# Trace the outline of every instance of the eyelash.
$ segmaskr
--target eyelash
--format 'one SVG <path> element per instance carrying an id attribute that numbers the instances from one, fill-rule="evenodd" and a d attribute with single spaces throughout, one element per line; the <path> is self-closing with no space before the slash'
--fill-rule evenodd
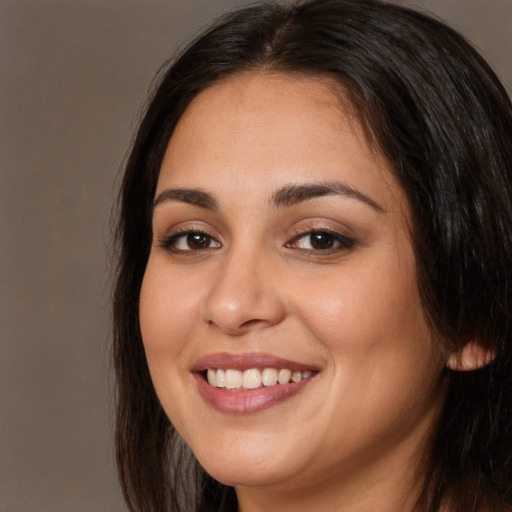
<path id="1" fill-rule="evenodd" d="M 181 254 L 188 253 L 193 254 L 210 249 L 220 247 L 221 244 L 207 232 L 196 229 L 188 229 L 176 232 L 159 240 L 158 246 L 175 254 Z M 215 247 L 207 247 L 196 249 L 177 249 L 176 245 L 180 238 L 187 238 L 191 236 L 199 236 L 197 235 L 204 237 L 210 241 L 209 243 L 219 244 Z"/>
<path id="2" fill-rule="evenodd" d="M 315 248 L 307 249 L 305 248 L 299 249 L 310 254 L 317 254 L 324 255 L 331 254 L 352 248 L 355 243 L 355 240 L 339 233 L 328 229 L 313 229 L 297 234 L 291 241 L 286 244 L 287 247 L 293 248 L 297 242 L 308 237 L 311 246 L 312 239 L 315 235 L 319 236 L 323 235 L 327 235 L 328 241 L 337 245 L 336 246 L 322 249 Z"/>
<path id="3" fill-rule="evenodd" d="M 328 229 L 312 229 L 297 234 L 293 239 L 284 245 L 288 248 L 295 248 L 303 252 L 311 254 L 325 255 L 343 251 L 351 248 L 355 244 L 355 240 L 339 233 Z M 194 229 L 189 229 L 174 233 L 159 240 L 158 246 L 174 254 L 191 255 L 221 247 L 221 243 L 205 231 Z M 327 235 L 327 242 L 336 246 L 321 249 L 297 247 L 297 243 L 302 239 L 309 237 L 309 245 L 313 245 L 311 237 L 316 236 Z M 208 247 L 192 249 L 177 249 L 176 246 L 180 239 L 185 239 L 186 244 L 188 242 L 186 239 L 192 236 L 200 236 L 205 238 L 208 242 Z M 211 246 L 212 243 L 217 245 Z"/>

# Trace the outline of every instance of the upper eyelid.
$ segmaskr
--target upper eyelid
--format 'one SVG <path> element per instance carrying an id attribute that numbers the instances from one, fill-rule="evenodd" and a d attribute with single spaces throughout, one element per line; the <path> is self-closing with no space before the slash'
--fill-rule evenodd
<path id="1" fill-rule="evenodd" d="M 173 233 L 156 238 L 156 245 L 159 247 L 171 252 L 180 253 L 189 253 L 200 252 L 205 251 L 209 249 L 216 249 L 224 245 L 218 239 L 207 232 L 202 230 L 194 229 L 186 229 L 182 230 L 179 230 Z M 180 249 L 172 249 L 172 245 L 178 240 L 183 237 L 191 234 L 201 234 L 210 237 L 212 241 L 219 245 L 216 247 L 210 247 L 202 249 L 192 249 L 188 250 Z"/>
<path id="2" fill-rule="evenodd" d="M 182 229 L 179 229 L 169 232 L 160 238 L 166 238 L 168 239 L 173 238 L 177 238 L 181 236 L 184 236 L 192 234 L 200 234 L 205 235 L 219 242 L 218 237 L 213 235 L 212 233 L 207 230 L 198 228 L 186 228 Z"/>
<path id="3" fill-rule="evenodd" d="M 327 219 L 308 219 L 306 220 L 302 220 L 294 224 L 293 231 L 294 236 L 306 235 L 309 233 L 323 232 L 330 233 L 334 235 L 338 235 L 344 238 L 352 239 L 356 239 L 356 234 L 352 228 L 348 225 L 343 224 L 338 221 L 334 221 Z"/>
<path id="4" fill-rule="evenodd" d="M 333 230 L 321 228 L 309 229 L 296 234 L 293 238 L 287 240 L 283 247 L 318 256 L 325 256 L 349 250 L 356 244 L 356 240 Z M 215 237 L 202 230 L 195 229 L 183 229 L 157 239 L 156 242 L 159 247 L 176 255 L 189 255 L 202 253 L 214 249 L 220 249 L 224 244 Z M 325 249 L 311 249 L 294 246 L 299 240 L 316 233 L 322 233 L 327 234 L 336 239 L 339 246 Z M 216 244 L 212 247 L 183 249 L 178 249 L 174 246 L 178 240 L 191 234 L 200 234 L 208 236 Z"/>
<path id="5" fill-rule="evenodd" d="M 309 229 L 303 232 L 298 233 L 291 239 L 289 243 L 314 234 L 320 234 L 324 233 L 332 236 L 336 238 L 340 241 L 342 240 L 348 242 L 352 245 L 356 243 L 354 236 L 349 236 L 334 230 L 323 228 L 318 229 Z"/>
<path id="6" fill-rule="evenodd" d="M 356 235 L 350 226 L 333 219 L 320 217 L 318 218 L 307 218 L 299 219 L 281 233 L 285 246 L 292 241 L 309 234 L 323 232 L 339 237 L 344 240 L 356 242 Z M 200 233 L 210 237 L 222 245 L 225 245 L 227 235 L 227 240 L 232 239 L 228 232 L 223 234 L 224 229 L 220 230 L 209 222 L 198 219 L 179 221 L 173 226 L 162 226 L 153 230 L 155 242 L 160 243 L 173 237 L 184 236 L 190 233 Z M 277 229 L 281 231 L 281 225 Z M 274 235 L 279 236 L 277 231 Z"/>
<path id="7" fill-rule="evenodd" d="M 349 238 L 349 235 L 345 235 L 344 233 L 340 232 L 341 230 L 329 228 L 324 226 L 311 226 L 313 227 L 300 228 L 296 228 L 295 236 L 304 236 L 313 233 L 328 233 L 333 235 L 337 235 Z"/>
<path id="8" fill-rule="evenodd" d="M 219 238 L 218 231 L 209 224 L 199 220 L 190 220 L 186 221 L 173 223 L 170 225 L 162 225 L 159 227 L 154 227 L 153 232 L 155 236 L 160 233 L 159 238 L 170 237 L 184 233 L 201 233 L 217 239 Z"/>

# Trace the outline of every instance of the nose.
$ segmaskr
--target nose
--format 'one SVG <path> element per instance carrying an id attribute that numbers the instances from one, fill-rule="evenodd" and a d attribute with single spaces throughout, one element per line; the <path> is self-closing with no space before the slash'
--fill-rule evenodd
<path id="1" fill-rule="evenodd" d="M 285 315 L 285 307 L 279 288 L 276 284 L 276 270 L 274 266 L 265 262 L 264 258 L 248 255 L 232 254 L 224 260 L 217 270 L 218 274 L 212 277 L 211 286 L 204 300 L 201 312 L 202 320 L 209 325 L 218 329 L 231 336 L 239 336 L 255 330 L 273 326 L 281 322 Z"/>

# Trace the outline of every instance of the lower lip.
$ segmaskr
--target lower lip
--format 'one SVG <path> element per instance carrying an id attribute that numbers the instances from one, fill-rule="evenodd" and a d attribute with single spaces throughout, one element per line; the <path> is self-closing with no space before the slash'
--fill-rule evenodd
<path id="1" fill-rule="evenodd" d="M 194 373 L 198 385 L 199 391 L 204 400 L 220 412 L 229 413 L 253 413 L 261 411 L 274 406 L 288 399 L 300 392 L 313 378 L 308 378 L 298 383 L 282 384 L 254 389 L 227 390 L 224 388 L 219 388 L 209 385 L 204 378 L 203 374 L 198 373 Z"/>

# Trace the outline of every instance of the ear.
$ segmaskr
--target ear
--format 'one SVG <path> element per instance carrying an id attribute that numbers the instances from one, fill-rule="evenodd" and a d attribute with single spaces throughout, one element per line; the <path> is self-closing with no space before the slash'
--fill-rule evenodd
<path id="1" fill-rule="evenodd" d="M 496 354 L 494 349 L 490 349 L 485 347 L 480 343 L 476 341 L 470 341 L 463 346 L 460 350 L 455 351 L 450 354 L 446 363 L 448 368 L 455 371 L 472 371 L 483 367 L 491 363 L 495 358 Z"/>

